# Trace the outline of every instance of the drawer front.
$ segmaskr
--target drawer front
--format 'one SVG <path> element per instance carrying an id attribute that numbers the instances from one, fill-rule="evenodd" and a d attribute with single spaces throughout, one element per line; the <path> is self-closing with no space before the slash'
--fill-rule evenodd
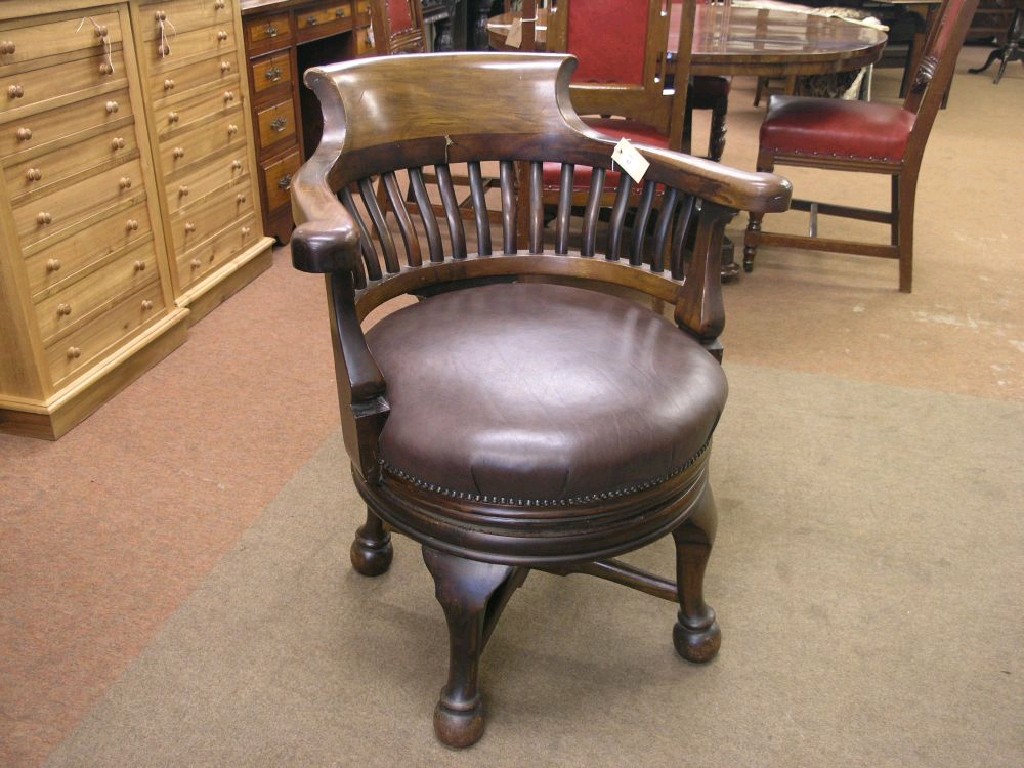
<path id="1" fill-rule="evenodd" d="M 58 110 L 32 114 L 0 126 L 0 156 L 14 162 L 17 153 L 35 150 L 44 151 L 47 145 L 53 142 L 65 142 L 69 136 L 101 126 L 121 126 L 125 134 L 132 132 L 132 109 L 127 89 L 120 88 L 62 107 Z"/>
<path id="2" fill-rule="evenodd" d="M 290 86 L 293 79 L 290 54 L 286 52 L 269 55 L 251 63 L 252 71 L 253 90 L 257 98 L 264 92 L 272 88 L 283 85 Z"/>
<path id="3" fill-rule="evenodd" d="M 139 160 L 135 159 L 123 165 L 102 171 L 72 184 L 60 185 L 38 198 L 28 198 L 12 210 L 17 232 L 24 248 L 55 235 L 90 215 L 121 202 L 127 205 L 138 203 L 145 199 L 142 169 Z"/>
<path id="4" fill-rule="evenodd" d="M 196 125 L 212 119 L 240 114 L 244 106 L 244 99 L 241 94 L 242 85 L 238 82 L 237 87 L 233 84 L 226 86 L 215 86 L 205 91 L 194 93 L 185 98 L 169 99 L 155 109 L 158 136 L 161 142 L 171 140 L 178 134 L 188 131 Z M 238 116 L 235 123 L 241 123 L 244 119 Z"/>
<path id="5" fill-rule="evenodd" d="M 42 340 L 48 345 L 55 341 L 60 335 L 87 322 L 120 301 L 123 297 L 150 283 L 159 281 L 159 274 L 154 251 L 148 242 L 139 248 L 127 251 L 120 257 L 92 271 L 66 288 L 43 298 L 36 306 L 37 320 Z"/>
<path id="6" fill-rule="evenodd" d="M 121 164 L 140 155 L 131 121 L 125 125 L 101 132 L 49 153 L 34 156 L 10 164 L 4 171 L 8 192 L 13 203 L 17 204 L 23 195 L 44 194 L 47 187 L 105 164 Z"/>
<path id="7" fill-rule="evenodd" d="M 159 283 L 155 282 L 117 303 L 110 309 L 65 337 L 47 347 L 46 354 L 53 385 L 58 388 L 73 376 L 79 375 L 105 358 L 107 354 L 147 325 L 164 314 L 165 308 Z"/>
<path id="8" fill-rule="evenodd" d="M 172 50 L 171 54 L 178 54 L 174 42 L 182 36 L 198 29 L 221 28 L 228 32 L 232 26 L 235 0 L 169 0 L 165 2 L 153 2 L 141 4 L 139 8 L 143 39 L 148 41 L 165 39 Z"/>
<path id="9" fill-rule="evenodd" d="M 122 35 L 120 18 L 117 12 L 107 12 L 85 17 L 80 13 L 63 18 L 55 17 L 49 22 L 44 22 L 38 17 L 0 25 L 0 35 L 8 45 L 2 60 L 3 66 L 0 71 L 7 70 L 10 65 L 21 64 L 49 56 L 88 51 L 99 53 L 106 51 L 108 45 L 121 49 Z"/>
<path id="10" fill-rule="evenodd" d="M 286 156 L 279 161 L 269 165 L 263 170 L 263 179 L 268 211 L 273 211 L 281 207 L 290 206 L 290 190 L 292 177 L 298 170 L 301 165 L 301 158 L 297 151 Z"/>
<path id="11" fill-rule="evenodd" d="M 335 28 L 340 24 L 346 28 L 350 28 L 353 14 L 352 6 L 350 2 L 344 3 L 335 3 L 321 7 L 313 6 L 307 9 L 300 9 L 295 12 L 297 30 L 300 36 L 308 36 L 309 31 L 324 27 L 330 28 L 332 34 L 337 31 Z"/>
<path id="12" fill-rule="evenodd" d="M 256 243 L 256 216 L 250 215 L 231 224 L 210 239 L 179 255 L 177 259 L 178 273 L 180 284 L 184 288 L 194 284 L 245 249 Z"/>
<path id="13" fill-rule="evenodd" d="M 100 262 L 119 258 L 121 253 L 134 248 L 143 242 L 149 243 L 154 239 L 148 206 L 143 203 L 129 208 L 110 217 L 98 220 L 45 249 L 39 250 L 27 256 L 25 261 L 32 297 L 37 301 L 81 277 L 81 273 L 97 266 Z"/>
<path id="14" fill-rule="evenodd" d="M 164 108 L 174 99 L 186 100 L 192 97 L 193 89 L 218 86 L 224 89 L 224 98 L 230 100 L 243 100 L 244 90 L 240 90 L 240 79 L 234 53 L 223 57 L 215 56 L 205 60 L 194 62 L 189 66 L 165 73 L 151 74 L 148 80 L 149 92 L 158 109 Z"/>
<path id="15" fill-rule="evenodd" d="M 284 47 L 292 42 L 292 37 L 289 14 L 284 13 L 276 15 L 262 16 L 254 18 L 249 18 L 244 21 L 244 26 L 246 38 L 246 43 L 249 48 L 265 48 L 269 45 Z"/>
<path id="16" fill-rule="evenodd" d="M 293 101 L 289 99 L 262 109 L 257 114 L 257 136 L 260 147 L 265 148 L 282 141 L 295 141 L 296 134 Z"/>
<path id="17" fill-rule="evenodd" d="M 118 46 L 109 55 L 104 51 L 53 66 L 7 74 L 0 78 L 0 122 L 29 119 L 37 110 L 59 106 L 75 99 L 69 94 L 80 94 L 85 97 L 91 92 L 102 92 L 104 86 L 119 85 L 123 87 L 126 83 L 123 53 Z"/>
<path id="18" fill-rule="evenodd" d="M 248 153 L 244 144 L 238 144 L 230 151 L 222 153 L 204 163 L 189 170 L 167 185 L 167 196 L 173 213 L 177 214 L 207 205 L 207 197 L 212 194 L 220 194 L 223 189 L 249 177 L 249 166 Z"/>
<path id="19" fill-rule="evenodd" d="M 232 146 L 243 145 L 240 151 L 244 152 L 245 135 L 244 130 L 244 114 L 239 106 L 226 113 L 213 116 L 210 120 L 196 123 L 188 129 L 176 134 L 161 142 L 159 149 L 161 165 L 165 176 L 172 176 L 176 179 L 176 172 L 196 163 L 209 155 Z"/>
<path id="20" fill-rule="evenodd" d="M 159 74 L 166 73 L 182 67 L 196 58 L 221 55 L 230 60 L 234 61 L 237 48 L 233 27 L 229 25 L 221 27 L 199 29 L 183 34 L 179 29 L 173 37 L 148 41 L 143 44 L 142 55 L 147 61 L 148 71 Z"/>
<path id="21" fill-rule="evenodd" d="M 253 208 L 248 179 L 243 179 L 240 183 L 225 189 L 202 205 L 191 208 L 187 211 L 174 215 L 171 222 L 172 238 L 175 254 L 182 254 L 192 251 L 197 245 L 211 238 L 224 228 L 225 222 L 230 222 L 243 217 L 251 216 Z"/>

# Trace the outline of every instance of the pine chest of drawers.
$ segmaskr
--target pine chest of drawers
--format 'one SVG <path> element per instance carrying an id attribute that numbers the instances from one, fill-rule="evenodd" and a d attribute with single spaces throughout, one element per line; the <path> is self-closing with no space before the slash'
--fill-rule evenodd
<path id="1" fill-rule="evenodd" d="M 186 339 L 188 325 L 270 264 L 270 239 L 262 236 L 253 168 L 252 143 L 237 0 L 173 0 L 161 3 L 126 2 L 84 6 L 81 0 L 10 1 L 0 4 L 0 215 L 3 247 L 0 257 L 0 429 L 33 436 L 58 437 Z"/>

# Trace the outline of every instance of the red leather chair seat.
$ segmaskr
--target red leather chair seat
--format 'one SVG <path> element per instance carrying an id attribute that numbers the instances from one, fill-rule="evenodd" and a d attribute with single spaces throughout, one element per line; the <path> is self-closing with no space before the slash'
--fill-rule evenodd
<path id="1" fill-rule="evenodd" d="M 815 97 L 772 95 L 760 133 L 761 151 L 779 154 L 818 156 L 898 162 L 904 157 L 909 137 L 916 115 L 898 105 Z"/>
<path id="2" fill-rule="evenodd" d="M 663 148 L 668 147 L 668 137 L 654 129 L 635 121 L 618 118 L 587 118 L 583 121 L 590 127 L 616 140 L 626 138 L 635 143 L 641 143 Z M 543 172 L 543 185 L 548 188 L 560 188 L 560 165 L 555 163 L 546 163 Z M 591 178 L 591 168 L 574 168 L 573 187 L 574 192 L 584 192 L 589 189 Z M 607 172 L 605 179 L 606 187 L 614 187 L 619 181 L 619 170 Z"/>
<path id="3" fill-rule="evenodd" d="M 565 506 L 642 491 L 674 476 L 704 452 L 726 402 L 727 384 L 718 361 L 669 321 L 628 300 L 574 287 L 533 283 L 503 283 L 435 295 L 387 316 L 367 333 L 370 348 L 385 378 L 391 411 L 380 438 L 385 470 L 434 493 L 488 503 L 502 499 L 539 506 Z"/>

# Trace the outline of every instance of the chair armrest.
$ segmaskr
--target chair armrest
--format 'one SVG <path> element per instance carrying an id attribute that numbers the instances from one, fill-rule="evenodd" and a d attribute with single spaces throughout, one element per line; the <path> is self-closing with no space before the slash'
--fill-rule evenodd
<path id="1" fill-rule="evenodd" d="M 384 379 L 367 345 L 355 308 L 355 288 L 360 279 L 360 259 L 357 229 L 342 208 L 338 206 L 338 222 L 333 225 L 320 221 L 308 222 L 300 225 L 294 230 L 291 241 L 292 259 L 296 268 L 309 272 L 327 272 L 332 334 L 335 345 L 339 384 L 347 381 L 348 391 L 343 393 L 343 402 L 356 403 L 369 401 L 383 395 L 385 391 Z"/>

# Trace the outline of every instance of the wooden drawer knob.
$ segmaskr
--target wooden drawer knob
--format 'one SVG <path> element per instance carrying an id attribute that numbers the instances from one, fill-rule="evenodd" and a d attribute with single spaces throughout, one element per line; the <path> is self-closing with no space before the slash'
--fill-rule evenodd
<path id="1" fill-rule="evenodd" d="M 111 63 L 105 61 L 100 63 L 98 68 L 100 75 L 109 75 L 113 74 L 114 69 Z"/>
<path id="2" fill-rule="evenodd" d="M 10 85 L 7 90 L 8 95 L 10 99 L 20 98 L 24 96 L 24 87 L 20 85 Z"/>
<path id="3" fill-rule="evenodd" d="M 119 187 L 123 190 L 129 189 L 132 185 L 132 180 L 128 176 L 122 177 L 119 181 Z"/>
<path id="4" fill-rule="evenodd" d="M 15 135 L 18 141 L 27 141 L 32 139 L 33 133 L 31 129 L 22 127 L 16 130 Z"/>
<path id="5" fill-rule="evenodd" d="M 236 159 L 231 162 L 231 170 L 240 170 L 243 168 L 243 164 L 241 160 Z"/>
<path id="6" fill-rule="evenodd" d="M 103 38 L 108 35 L 108 30 L 106 26 L 102 25 L 97 25 L 94 27 L 95 35 L 98 37 Z"/>
<path id="7" fill-rule="evenodd" d="M 191 269 L 194 271 L 200 269 L 202 266 L 202 262 L 198 259 L 192 259 L 189 264 Z"/>
<path id="8" fill-rule="evenodd" d="M 179 121 L 179 117 L 178 113 L 174 112 L 170 112 L 168 115 L 168 123 L 173 124 L 177 123 Z"/>
<path id="9" fill-rule="evenodd" d="M 163 43 L 158 46 L 158 54 L 162 57 L 167 57 L 170 53 L 170 47 L 165 43 Z"/>
<path id="10" fill-rule="evenodd" d="M 184 157 L 185 153 L 184 148 L 179 146 L 173 149 L 173 157 L 176 159 L 180 159 Z"/>
<path id="11" fill-rule="evenodd" d="M 223 96 L 223 98 L 226 103 L 234 100 L 234 95 L 232 91 L 226 91 Z"/>
<path id="12" fill-rule="evenodd" d="M 141 303 L 141 307 L 142 311 L 148 311 L 152 310 L 153 306 L 152 300 L 144 299 Z"/>
<path id="13" fill-rule="evenodd" d="M 134 219 L 128 219 L 126 222 L 126 231 L 134 231 L 138 230 L 139 226 L 139 222 Z"/>
<path id="14" fill-rule="evenodd" d="M 115 151 L 121 149 L 125 148 L 126 142 L 123 137 L 115 137 L 112 141 L 112 147 Z"/>
<path id="15" fill-rule="evenodd" d="M 37 215 L 36 220 L 39 225 L 46 225 L 52 223 L 52 215 L 48 212 L 41 212 Z"/>
<path id="16" fill-rule="evenodd" d="M 80 358 L 81 354 L 81 351 L 79 347 L 72 346 L 68 348 L 67 357 L 72 360 Z"/>
<path id="17" fill-rule="evenodd" d="M 29 168 L 26 172 L 26 176 L 29 181 L 38 181 L 42 179 L 43 175 L 41 170 L 36 168 Z"/>
<path id="18" fill-rule="evenodd" d="M 237 195 L 237 200 L 238 204 L 242 204 L 246 203 L 247 200 L 247 196 L 243 193 Z"/>
<path id="19" fill-rule="evenodd" d="M 157 10 L 155 13 L 155 17 L 158 22 L 166 21 L 166 12 L 162 10 Z"/>
<path id="20" fill-rule="evenodd" d="M 196 231 L 196 224 L 193 222 L 186 222 L 184 225 L 184 229 L 186 233 L 192 233 Z"/>
<path id="21" fill-rule="evenodd" d="M 105 110 L 107 114 L 116 114 L 119 110 L 119 103 L 114 100 L 110 100 L 105 103 Z"/>
<path id="22" fill-rule="evenodd" d="M 72 314 L 72 308 L 70 304 L 62 303 L 57 306 L 56 310 L 58 317 L 64 316 L 68 316 Z"/>
<path id="23" fill-rule="evenodd" d="M 221 30 L 217 34 L 217 39 L 222 42 L 228 40 L 228 32 Z"/>
<path id="24" fill-rule="evenodd" d="M 175 83 L 173 79 L 166 79 L 163 86 L 165 91 L 173 90 L 175 86 Z"/>
<path id="25" fill-rule="evenodd" d="M 136 260 L 133 265 L 133 269 L 136 273 L 145 271 L 146 267 L 146 263 L 141 260 Z"/>
<path id="26" fill-rule="evenodd" d="M 180 185 L 178 192 L 179 197 L 186 197 L 189 193 L 189 189 L 187 185 Z"/>
<path id="27" fill-rule="evenodd" d="M 231 63 L 225 60 L 220 62 L 220 70 L 222 74 L 229 72 L 231 69 Z"/>
<path id="28" fill-rule="evenodd" d="M 14 41 L 2 41 L 0 44 L 0 54 L 14 54 L 16 47 Z"/>
<path id="29" fill-rule="evenodd" d="M 61 262 L 57 259 L 49 259 L 46 264 L 46 268 L 48 272 L 55 272 L 60 270 L 61 266 Z"/>
<path id="30" fill-rule="evenodd" d="M 249 235 L 251 232 L 251 227 L 247 226 L 243 226 L 242 228 L 241 226 L 241 233 L 244 237 Z"/>
<path id="31" fill-rule="evenodd" d="M 235 124 L 229 124 L 227 127 L 227 133 L 231 136 L 235 135 L 239 132 L 239 127 Z"/>
<path id="32" fill-rule="evenodd" d="M 225 6 L 225 0 L 216 0 L 214 5 L 215 9 L 220 10 L 224 8 Z"/>

